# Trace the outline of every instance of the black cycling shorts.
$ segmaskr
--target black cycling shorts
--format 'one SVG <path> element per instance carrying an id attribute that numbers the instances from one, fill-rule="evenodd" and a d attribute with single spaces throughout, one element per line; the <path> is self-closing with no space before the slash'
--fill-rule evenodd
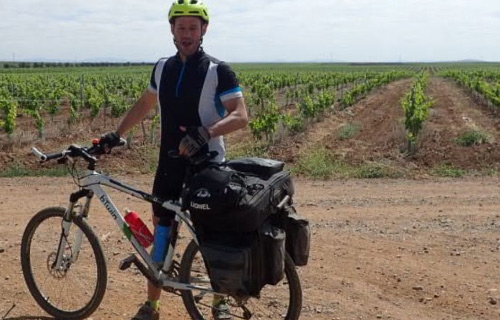
<path id="1" fill-rule="evenodd" d="M 187 160 L 180 158 L 170 158 L 162 161 L 161 159 L 156 172 L 152 194 L 164 200 L 178 200 L 181 194 L 187 166 Z M 163 207 L 159 204 L 153 202 L 152 206 L 154 215 L 160 218 L 164 217 L 172 220 L 175 216 L 174 212 Z"/>

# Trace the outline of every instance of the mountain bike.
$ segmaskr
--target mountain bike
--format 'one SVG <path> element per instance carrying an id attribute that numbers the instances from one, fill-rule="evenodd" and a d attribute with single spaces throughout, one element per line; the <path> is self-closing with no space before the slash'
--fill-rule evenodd
<path id="1" fill-rule="evenodd" d="M 67 165 L 78 190 L 70 194 L 68 207 L 52 207 L 44 209 L 34 215 L 25 228 L 21 246 L 21 261 L 24 278 L 31 294 L 41 308 L 57 319 L 82 319 L 91 315 L 99 306 L 105 294 L 108 277 L 106 259 L 99 238 L 89 224 L 91 203 L 96 196 L 136 251 L 120 262 L 119 269 L 124 271 L 133 265 L 150 281 L 167 292 L 180 295 L 190 317 L 197 320 L 210 319 L 215 307 L 211 304 L 215 296 L 225 298 L 233 317 L 239 319 L 281 319 L 294 320 L 299 318 L 302 304 L 302 294 L 300 282 L 293 261 L 287 252 L 285 258 L 285 277 L 275 286 L 266 285 L 257 296 L 233 296 L 216 292 L 211 288 L 209 274 L 199 249 L 200 242 L 187 210 L 182 210 L 182 199 L 175 201 L 162 199 L 152 194 L 138 190 L 96 170 L 98 157 L 107 153 L 97 140 L 89 147 L 72 145 L 60 152 L 46 154 L 33 147 L 32 152 L 43 162 L 54 160 Z M 145 201 L 159 204 L 175 212 L 168 252 L 163 264 L 158 265 L 134 235 L 124 217 L 103 187 L 109 187 Z M 184 251 L 180 263 L 175 260 L 177 240 L 182 226 L 186 227 L 191 240 Z M 74 169 L 79 159 L 86 162 L 85 170 Z M 287 195 L 278 205 L 279 209 L 285 207 L 290 202 Z"/>

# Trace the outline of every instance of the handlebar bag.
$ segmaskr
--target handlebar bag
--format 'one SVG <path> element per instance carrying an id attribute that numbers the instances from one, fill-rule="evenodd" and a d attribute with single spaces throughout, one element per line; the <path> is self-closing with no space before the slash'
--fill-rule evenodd
<path id="1" fill-rule="evenodd" d="M 286 171 L 279 172 L 267 178 L 248 174 L 234 170 L 226 166 L 213 164 L 203 169 L 194 175 L 188 183 L 183 201 L 184 206 L 189 210 L 195 228 L 208 232 L 249 232 L 257 230 L 269 216 L 277 211 L 276 205 L 282 200 L 285 195 L 293 195 L 294 191 L 290 173 Z"/>

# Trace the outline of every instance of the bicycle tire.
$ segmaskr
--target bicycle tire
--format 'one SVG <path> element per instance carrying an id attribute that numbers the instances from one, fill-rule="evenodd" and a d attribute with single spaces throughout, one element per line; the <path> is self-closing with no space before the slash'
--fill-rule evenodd
<path id="1" fill-rule="evenodd" d="M 270 315 L 264 315 L 260 314 L 257 319 L 276 319 L 295 320 L 299 319 L 302 306 L 302 293 L 300 281 L 293 261 L 290 256 L 286 252 L 285 261 L 285 278 L 277 285 L 284 284 L 288 284 L 288 305 L 285 317 L 283 317 L 283 313 Z M 191 283 L 191 274 L 195 258 L 199 252 L 199 247 L 193 239 L 188 245 L 184 253 L 181 261 L 179 277 L 181 283 Z M 192 290 L 184 290 L 181 293 L 186 310 L 193 320 L 206 320 L 210 318 L 209 314 L 204 316 L 202 311 L 198 307 L 207 307 L 207 303 L 210 304 L 210 301 L 205 301 L 205 304 L 201 305 L 197 302 Z M 262 299 L 262 291 L 261 297 L 257 298 L 251 297 L 249 300 L 252 304 Z M 267 286 L 262 290 L 267 290 L 271 293 L 277 286 Z M 239 315 L 236 317 L 245 319 L 245 315 Z M 265 310 L 271 310 L 270 306 L 265 306 Z M 198 259 L 203 260 L 200 253 Z M 209 280 L 206 286 L 210 286 Z"/>
<path id="2" fill-rule="evenodd" d="M 78 302 L 82 301 L 84 305 L 74 309 L 65 308 L 58 305 L 52 301 L 52 297 L 41 289 L 34 272 L 38 266 L 33 264 L 37 251 L 33 252 L 37 245 L 34 241 L 34 237 L 39 229 L 43 229 L 50 225 L 51 227 L 50 232 L 43 232 L 45 237 L 61 235 L 61 226 L 57 231 L 57 222 L 62 220 L 66 209 L 61 207 L 51 207 L 42 210 L 34 215 L 27 225 L 24 232 L 21 245 L 21 261 L 23 274 L 30 293 L 41 308 L 51 315 L 58 319 L 82 319 L 91 315 L 98 307 L 102 301 L 107 287 L 107 267 L 102 247 L 98 238 L 86 221 L 80 217 L 74 218 L 68 241 L 76 227 L 83 232 L 84 239 L 86 239 L 91 249 L 88 253 L 95 260 L 96 268 L 96 283 L 93 292 L 89 293 L 90 299 L 85 302 L 85 295 L 78 295 L 78 286 L 70 288 L 72 297 L 67 297 L 73 301 Z M 75 267 L 75 263 L 78 263 L 77 270 L 82 264 L 82 268 L 88 269 L 88 265 L 80 263 L 83 260 L 82 253 L 88 254 L 82 249 L 87 249 L 86 242 L 82 247 L 79 253 L 78 260 L 74 262 L 69 262 L 67 267 L 64 271 L 56 270 L 50 267 L 55 257 L 59 241 L 58 239 L 55 243 L 50 243 L 51 247 L 47 247 L 42 250 L 42 258 L 47 255 L 46 265 L 49 276 L 44 279 L 49 279 L 51 286 L 59 284 L 55 281 L 60 281 L 73 278 L 80 284 L 85 281 L 84 275 L 74 272 L 79 278 L 75 278 L 70 272 L 74 271 Z M 54 219 L 54 226 L 52 227 L 49 219 Z M 72 256 L 71 244 L 65 250 L 69 249 Z M 51 291 L 54 289 L 47 289 Z M 53 293 L 56 295 L 57 291 Z"/>

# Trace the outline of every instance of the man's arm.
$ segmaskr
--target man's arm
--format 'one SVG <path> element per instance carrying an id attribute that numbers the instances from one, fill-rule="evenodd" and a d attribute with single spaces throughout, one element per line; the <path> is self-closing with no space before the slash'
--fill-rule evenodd
<path id="1" fill-rule="evenodd" d="M 232 99 L 223 102 L 223 105 L 229 113 L 225 117 L 211 126 L 207 128 L 211 138 L 219 136 L 224 135 L 237 130 L 246 126 L 248 122 L 248 118 L 245 101 L 243 97 L 240 97 Z"/>
<path id="2" fill-rule="evenodd" d="M 122 136 L 129 130 L 134 126 L 145 118 L 148 113 L 157 103 L 157 94 L 147 89 L 139 99 L 127 113 L 121 121 L 116 132 L 118 135 Z"/>

